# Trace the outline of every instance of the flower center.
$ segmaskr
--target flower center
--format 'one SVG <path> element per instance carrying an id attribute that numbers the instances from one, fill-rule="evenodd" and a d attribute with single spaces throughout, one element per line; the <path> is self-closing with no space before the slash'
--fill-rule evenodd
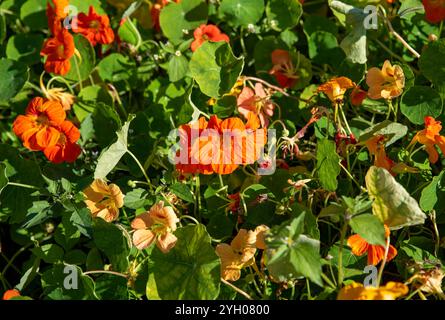
<path id="1" fill-rule="evenodd" d="M 36 123 L 41 126 L 49 126 L 50 122 L 47 116 L 43 114 L 42 114 L 38 116 L 36 120 Z"/>
<path id="2" fill-rule="evenodd" d="M 94 20 L 90 22 L 89 27 L 95 29 L 97 29 L 98 28 L 100 24 L 99 25 L 99 21 L 95 20 Z"/>
<path id="3" fill-rule="evenodd" d="M 65 57 L 65 49 L 63 44 L 60 44 L 57 48 L 56 52 L 57 52 L 58 57 L 62 58 Z"/>

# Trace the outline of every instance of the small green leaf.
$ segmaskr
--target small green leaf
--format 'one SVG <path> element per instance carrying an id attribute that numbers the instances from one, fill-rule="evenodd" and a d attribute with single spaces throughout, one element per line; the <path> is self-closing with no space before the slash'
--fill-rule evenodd
<path id="1" fill-rule="evenodd" d="M 62 248 L 59 246 L 55 244 L 47 244 L 40 247 L 38 247 L 31 249 L 34 255 L 41 259 L 47 263 L 54 263 L 62 261 L 63 256 L 64 252 Z"/>
<path id="2" fill-rule="evenodd" d="M 437 189 L 443 189 L 442 182 L 442 178 L 445 172 L 445 171 L 441 171 L 439 175 L 434 177 L 428 186 L 425 187 L 422 191 L 419 203 L 422 210 L 427 211 L 427 212 L 432 210 L 435 206 L 438 201 L 438 194 L 439 190 Z"/>
<path id="3" fill-rule="evenodd" d="M 23 87 L 26 82 L 28 78 L 28 68 L 23 64 L 19 62 L 7 59 L 2 58 L 0 61 L 0 79 L 3 79 L 0 82 L 0 101 L 7 101 L 17 95 Z"/>
<path id="4" fill-rule="evenodd" d="M 341 170 L 340 163 L 340 158 L 336 152 L 336 147 L 335 142 L 331 141 L 327 139 L 323 139 L 318 141 L 317 148 L 317 162 L 318 176 L 323 187 L 324 188 L 329 191 L 335 191 L 338 185 L 337 178 Z"/>
<path id="5" fill-rule="evenodd" d="M 412 123 L 420 125 L 424 123 L 424 118 L 427 116 L 431 116 L 435 118 L 442 114 L 443 104 L 442 99 L 438 92 L 430 87 L 424 86 L 414 86 L 407 90 L 402 97 L 400 105 L 401 111 Z"/>
<path id="6" fill-rule="evenodd" d="M 63 77 L 68 80 L 77 82 L 86 80 L 90 75 L 95 66 L 96 62 L 95 52 L 90 42 L 83 36 L 79 34 L 74 34 L 74 40 L 75 46 L 80 54 L 81 58 L 76 55 L 70 58 L 71 67 L 68 73 Z"/>
<path id="7" fill-rule="evenodd" d="M 181 183 L 175 183 L 170 187 L 170 191 L 183 200 L 190 203 L 194 203 L 195 199 L 193 194 L 190 189 L 188 185 Z"/>
<path id="8" fill-rule="evenodd" d="M 6 48 L 6 54 L 7 58 L 29 65 L 40 63 L 40 49 L 43 45 L 44 39 L 40 34 L 18 34 L 13 36 L 9 38 Z"/>
<path id="9" fill-rule="evenodd" d="M 376 135 L 385 135 L 387 140 L 386 139 L 385 145 L 386 147 L 392 144 L 396 141 L 402 138 L 406 135 L 408 131 L 408 127 L 402 124 L 396 123 L 389 120 L 384 120 L 384 121 L 373 126 L 363 131 L 359 137 L 359 142 L 365 142 L 371 138 Z"/>
<path id="10" fill-rule="evenodd" d="M 298 23 L 303 13 L 303 9 L 301 3 L 297 0 L 269 0 L 266 9 L 266 13 L 269 24 L 272 28 L 278 31 L 281 31 L 285 29 L 295 27 Z"/>
<path id="11" fill-rule="evenodd" d="M 250 24 L 255 24 L 259 21 L 262 16 L 264 12 L 264 0 L 222 0 L 219 9 L 219 11 L 223 19 L 235 27 L 242 26 L 246 27 Z"/>
<path id="12" fill-rule="evenodd" d="M 386 247 L 385 234 L 385 230 L 383 224 L 376 216 L 369 214 L 361 214 L 353 217 L 349 222 L 351 227 L 354 232 L 358 234 L 369 243 L 373 245 L 380 245 Z"/>
<path id="13" fill-rule="evenodd" d="M 168 65 L 168 70 L 169 80 L 172 82 L 176 82 L 182 79 L 187 75 L 188 69 L 188 60 L 182 55 L 178 56 L 174 55 L 170 58 Z"/>
<path id="14" fill-rule="evenodd" d="M 192 77 L 196 80 L 202 92 L 207 95 L 214 98 L 218 98 L 224 94 L 229 92 L 235 84 L 243 69 L 244 63 L 244 58 L 237 58 L 234 56 L 230 47 L 226 42 L 216 42 L 216 43 L 207 41 L 203 44 L 194 52 L 189 65 Z"/>

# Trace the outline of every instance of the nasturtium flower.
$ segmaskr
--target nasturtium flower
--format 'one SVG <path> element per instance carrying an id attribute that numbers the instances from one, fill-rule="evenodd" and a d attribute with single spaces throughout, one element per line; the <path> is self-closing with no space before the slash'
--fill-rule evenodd
<path id="1" fill-rule="evenodd" d="M 265 249 L 264 234 L 268 229 L 266 225 L 262 225 L 257 227 L 254 231 L 244 229 L 240 229 L 236 237 L 231 241 L 230 245 L 225 243 L 217 245 L 216 250 L 217 255 L 221 258 L 221 276 L 224 280 L 233 281 L 237 281 L 241 275 L 241 269 L 254 263 L 254 256 L 257 249 Z"/>
<path id="2" fill-rule="evenodd" d="M 370 244 L 359 235 L 356 234 L 349 237 L 347 241 L 348 246 L 350 247 L 353 254 L 357 256 L 361 256 L 367 253 L 368 255 L 368 265 L 376 265 L 384 259 L 385 253 L 385 247 L 380 245 L 374 245 Z M 389 244 L 389 248 L 387 256 L 387 261 L 392 260 L 397 254 L 397 249 L 393 246 Z M 390 229 L 385 225 L 385 236 L 387 239 L 390 235 Z"/>
<path id="3" fill-rule="evenodd" d="M 292 88 L 296 84 L 299 79 L 299 76 L 296 68 L 294 65 L 290 52 L 285 50 L 279 49 L 275 49 L 271 54 L 271 60 L 273 66 L 269 72 L 269 74 L 273 75 L 278 83 L 282 88 Z"/>
<path id="4" fill-rule="evenodd" d="M 99 15 L 95 10 L 93 6 L 90 6 L 88 14 L 81 13 L 73 19 L 73 32 L 82 34 L 88 39 L 93 46 L 97 44 L 109 44 L 113 42 L 115 37 L 112 28 L 110 27 L 110 23 L 109 19 L 107 15 Z"/>
<path id="5" fill-rule="evenodd" d="M 194 53 L 203 43 L 207 41 L 216 42 L 221 42 L 223 41 L 229 43 L 230 41 L 229 37 L 225 34 L 221 32 L 219 28 L 215 25 L 207 25 L 203 24 L 195 30 L 194 33 L 194 40 L 191 44 L 191 49 Z"/>
<path id="6" fill-rule="evenodd" d="M 360 283 L 353 282 L 352 284 L 347 285 L 341 289 L 337 297 L 337 300 L 394 300 L 407 294 L 409 291 L 408 287 L 405 284 L 396 282 L 388 282 L 385 286 L 375 287 L 369 286 L 365 287 Z"/>
<path id="7" fill-rule="evenodd" d="M 270 94 L 266 92 L 266 90 L 261 83 L 255 83 L 255 90 L 253 90 L 249 87 L 244 87 L 239 95 L 237 99 L 238 111 L 247 119 L 249 112 L 252 112 L 258 116 L 260 120 L 262 127 L 267 127 L 269 123 L 269 118 L 273 116 L 274 112 L 275 105 L 270 99 Z"/>
<path id="8" fill-rule="evenodd" d="M 55 24 L 54 35 L 53 37 L 48 39 L 44 42 L 43 47 L 40 53 L 42 56 L 46 56 L 44 67 L 46 72 L 51 73 L 57 74 L 62 76 L 68 73 L 71 68 L 71 64 L 70 59 L 75 53 L 75 48 L 74 39 L 67 29 L 63 28 L 60 23 L 59 24 Z"/>
<path id="9" fill-rule="evenodd" d="M 83 191 L 86 198 L 84 201 L 86 205 L 90 211 L 93 217 L 99 217 L 103 219 L 108 222 L 111 222 L 117 219 L 119 214 L 119 209 L 123 207 L 124 200 L 124 196 L 119 187 L 115 184 L 107 184 L 104 180 L 100 179 L 95 179 L 92 184 Z"/>
<path id="10" fill-rule="evenodd" d="M 368 97 L 372 99 L 392 99 L 397 97 L 401 95 L 405 86 L 405 76 L 402 68 L 398 65 L 391 65 L 390 61 L 386 59 L 381 70 L 375 67 L 368 70 L 366 77 L 366 82 L 369 87 L 368 93 Z"/>
<path id="11" fill-rule="evenodd" d="M 376 135 L 371 138 L 365 142 L 365 144 L 369 151 L 370 155 L 374 157 L 374 165 L 378 167 L 384 168 L 392 174 L 392 169 L 395 164 L 387 155 L 385 149 L 385 135 Z"/>
<path id="12" fill-rule="evenodd" d="M 408 280 L 408 283 L 413 283 L 415 287 L 426 293 L 438 294 L 443 296 L 442 281 L 445 275 L 441 268 L 442 267 L 436 267 L 426 270 L 421 270 L 418 272 Z"/>
<path id="13" fill-rule="evenodd" d="M 11 289 L 4 292 L 2 300 L 9 300 L 15 297 L 17 297 L 21 296 L 20 292 L 18 290 L 14 289 Z"/>
<path id="14" fill-rule="evenodd" d="M 425 16 L 426 20 L 432 23 L 438 23 L 444 20 L 445 20 L 445 0 L 422 0 L 425 10 Z"/>
<path id="15" fill-rule="evenodd" d="M 54 35 L 57 29 L 60 28 L 61 23 L 63 19 L 64 19 L 68 16 L 68 12 L 69 0 L 52 0 L 47 2 L 47 8 L 46 13 L 48 21 L 48 26 L 52 34 Z"/>
<path id="16" fill-rule="evenodd" d="M 322 92 L 330 99 L 332 103 L 343 103 L 344 95 L 347 90 L 356 87 L 355 83 L 347 77 L 337 77 L 331 79 L 327 82 L 319 86 L 317 90 L 318 92 Z"/>
<path id="17" fill-rule="evenodd" d="M 352 105 L 356 107 L 360 107 L 367 96 L 367 92 L 361 89 L 360 86 L 355 86 L 350 95 L 350 100 Z"/>
<path id="18" fill-rule="evenodd" d="M 64 89 L 60 88 L 51 88 L 49 89 L 44 85 L 43 80 L 43 76 L 40 81 L 40 87 L 44 96 L 49 100 L 52 101 L 56 101 L 60 103 L 65 111 L 69 111 L 71 108 L 74 102 L 75 98 L 75 96 L 65 91 Z"/>
<path id="19" fill-rule="evenodd" d="M 132 221 L 131 226 L 134 230 L 133 237 L 133 244 L 140 250 L 145 249 L 155 242 L 157 247 L 164 253 L 168 252 L 175 246 L 177 239 L 173 233 L 177 227 L 176 225 L 179 221 L 172 207 L 164 206 L 164 202 L 161 201 L 152 206 L 150 210 L 138 216 Z"/>
<path id="20" fill-rule="evenodd" d="M 23 142 L 24 146 L 30 150 L 35 151 L 40 151 L 46 148 L 54 146 L 59 142 L 60 134 L 58 127 L 65 121 L 66 115 L 61 104 L 55 101 L 51 101 L 40 97 L 35 97 L 30 102 L 27 107 L 24 115 L 19 115 L 15 120 L 13 124 L 13 131 Z"/>
<path id="21" fill-rule="evenodd" d="M 65 162 L 72 163 L 77 159 L 81 152 L 81 148 L 76 143 L 80 137 L 80 133 L 77 127 L 75 127 L 73 123 L 69 121 L 64 121 L 59 127 L 60 133 L 59 140 L 55 145 L 45 148 L 43 151 L 46 157 L 52 162 L 57 164 Z"/>
<path id="22" fill-rule="evenodd" d="M 425 145 L 425 149 L 429 156 L 429 161 L 432 163 L 436 163 L 439 157 L 438 153 L 435 147 L 437 145 L 445 156 L 445 137 L 440 135 L 440 131 L 442 130 L 442 126 L 440 121 L 436 121 L 432 116 L 428 116 L 424 118 L 425 128 L 417 133 L 411 141 L 410 146 L 417 142 L 421 144 Z"/>

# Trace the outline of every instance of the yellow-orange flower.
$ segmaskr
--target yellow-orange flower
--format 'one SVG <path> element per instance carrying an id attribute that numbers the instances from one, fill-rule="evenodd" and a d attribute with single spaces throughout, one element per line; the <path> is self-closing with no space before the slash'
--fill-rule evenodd
<path id="1" fill-rule="evenodd" d="M 385 253 L 385 247 L 378 245 L 374 245 L 370 244 L 358 234 L 356 234 L 349 237 L 347 241 L 348 246 L 350 247 L 353 254 L 357 256 L 361 256 L 366 253 L 368 254 L 368 265 L 376 265 L 384 259 Z M 387 257 L 387 261 L 392 260 L 397 254 L 396 248 L 391 245 L 389 247 Z M 388 238 L 390 236 L 390 232 L 389 228 L 385 225 L 385 238 Z"/>
<path id="2" fill-rule="evenodd" d="M 90 186 L 86 188 L 83 192 L 86 196 L 85 203 L 91 212 L 94 217 L 99 217 L 103 219 L 108 222 L 111 222 L 117 219 L 119 214 L 119 210 L 123 205 L 124 200 L 124 196 L 120 189 L 118 185 L 112 184 L 107 184 L 104 180 L 100 179 L 96 179 Z"/>
<path id="3" fill-rule="evenodd" d="M 40 86 L 43 94 L 48 100 L 53 101 L 58 101 L 62 106 L 65 111 L 66 111 L 70 110 L 74 102 L 75 98 L 75 96 L 65 91 L 64 89 L 60 88 L 52 88 L 48 89 L 44 84 L 43 81 L 43 77 L 41 77 L 40 82 Z"/>
<path id="4" fill-rule="evenodd" d="M 2 300 L 9 300 L 15 297 L 17 297 L 21 296 L 19 291 L 15 289 L 11 289 L 4 292 Z"/>
<path id="5" fill-rule="evenodd" d="M 402 94 L 405 83 L 405 76 L 403 71 L 401 67 L 397 65 L 392 66 L 389 60 L 386 60 L 383 65 L 381 70 L 375 67 L 369 69 L 366 78 L 366 82 L 369 87 L 368 93 L 368 97 L 372 99 L 391 99 L 399 96 Z"/>
<path id="6" fill-rule="evenodd" d="M 396 282 L 388 282 L 385 286 L 377 287 L 365 287 L 359 283 L 354 282 L 351 284 L 346 286 L 341 289 L 338 295 L 337 300 L 394 300 L 399 297 L 403 296 L 407 294 L 409 290 L 405 284 Z"/>
<path id="7" fill-rule="evenodd" d="M 162 200 L 156 204 L 148 211 L 138 216 L 132 221 L 131 226 L 135 231 L 133 235 L 133 243 L 137 248 L 141 250 L 148 247 L 155 242 L 157 247 L 164 253 L 169 252 L 175 245 L 178 239 L 173 234 L 177 227 L 176 226 L 179 220 L 171 207 L 164 207 L 164 202 Z"/>
<path id="8" fill-rule="evenodd" d="M 257 227 L 254 231 L 244 229 L 240 229 L 236 237 L 232 241 L 230 245 L 226 244 L 219 244 L 216 248 L 216 252 L 221 260 L 221 276 L 224 280 L 233 281 L 237 281 L 241 275 L 241 269 L 254 263 L 254 256 L 257 249 L 265 249 L 266 247 L 264 240 L 264 233 L 269 229 L 265 224 Z"/>
<path id="9" fill-rule="evenodd" d="M 440 121 L 436 121 L 433 117 L 427 116 L 424 120 L 425 125 L 425 129 L 418 132 L 411 141 L 410 146 L 418 142 L 426 146 L 426 151 L 429 156 L 429 161 L 432 163 L 437 163 L 439 155 L 435 147 L 436 144 L 441 150 L 445 156 L 445 137 L 440 135 L 440 131 L 442 130 L 442 126 Z"/>
<path id="10" fill-rule="evenodd" d="M 392 168 L 394 167 L 394 163 L 386 154 L 385 147 L 385 135 L 376 135 L 371 138 L 365 142 L 365 144 L 371 156 L 374 156 L 374 164 L 375 166 L 387 169 L 393 175 Z"/>
<path id="11" fill-rule="evenodd" d="M 327 95 L 330 100 L 334 103 L 343 103 L 344 95 L 347 90 L 356 87 L 355 83 L 347 77 L 336 77 L 323 84 L 318 87 L 317 92 L 322 92 Z"/>

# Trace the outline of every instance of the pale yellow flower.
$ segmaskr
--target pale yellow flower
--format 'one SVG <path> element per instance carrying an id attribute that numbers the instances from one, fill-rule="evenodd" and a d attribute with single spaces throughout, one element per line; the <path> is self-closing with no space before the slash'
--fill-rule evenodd
<path id="1" fill-rule="evenodd" d="M 86 197 L 85 203 L 91 212 L 94 217 L 99 217 L 103 219 L 108 222 L 111 222 L 117 219 L 119 214 L 119 208 L 123 207 L 124 200 L 124 196 L 120 189 L 117 185 L 113 184 L 108 185 L 105 181 L 100 179 L 96 179 L 90 186 L 83 191 Z"/>
<path id="2" fill-rule="evenodd" d="M 369 69 L 366 78 L 366 82 L 369 87 L 368 93 L 368 97 L 372 99 L 391 99 L 397 97 L 401 95 L 405 86 L 405 76 L 403 71 L 401 67 L 397 65 L 392 66 L 389 60 L 386 60 L 383 65 L 381 70 L 375 67 Z"/>

